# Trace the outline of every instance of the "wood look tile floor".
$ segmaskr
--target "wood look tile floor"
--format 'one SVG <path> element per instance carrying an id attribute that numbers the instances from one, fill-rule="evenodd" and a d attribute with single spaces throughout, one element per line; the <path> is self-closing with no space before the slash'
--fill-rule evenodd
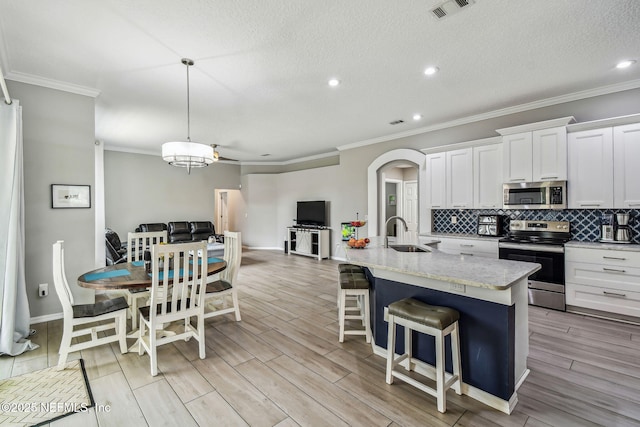
<path id="1" fill-rule="evenodd" d="M 295 426 L 331 426 L 350 425 L 373 426 L 640 426 L 640 326 L 530 307 L 530 353 L 528 363 L 531 373 L 518 392 L 519 402 L 512 415 L 506 415 L 452 391 L 448 395 L 448 411 L 441 415 L 436 408 L 435 399 L 400 381 L 391 386 L 385 384 L 384 359 L 375 355 L 362 337 L 348 336 L 343 344 L 338 343 L 336 300 L 337 261 L 318 260 L 278 252 L 245 250 L 239 276 L 239 288 L 242 322 L 235 322 L 232 317 L 209 319 L 206 334 L 207 358 L 200 361 L 195 340 L 167 345 L 159 349 L 159 376 L 150 377 L 148 355 L 140 357 L 135 353 L 121 355 L 116 344 L 74 353 L 73 358 L 83 357 L 96 404 L 109 407 L 110 411 L 94 409 L 53 422 L 51 426 Z M 0 379 L 56 365 L 62 320 L 32 325 L 38 332 L 33 338 L 41 348 L 18 357 L 0 357 Z"/>

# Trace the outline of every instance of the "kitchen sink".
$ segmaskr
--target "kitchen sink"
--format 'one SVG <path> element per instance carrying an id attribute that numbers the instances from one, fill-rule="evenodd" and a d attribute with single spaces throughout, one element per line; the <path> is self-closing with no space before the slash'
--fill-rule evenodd
<path id="1" fill-rule="evenodd" d="M 430 250 L 424 248 L 416 245 L 406 244 L 402 245 L 389 245 L 389 248 L 391 248 L 397 251 L 402 252 L 430 252 Z"/>

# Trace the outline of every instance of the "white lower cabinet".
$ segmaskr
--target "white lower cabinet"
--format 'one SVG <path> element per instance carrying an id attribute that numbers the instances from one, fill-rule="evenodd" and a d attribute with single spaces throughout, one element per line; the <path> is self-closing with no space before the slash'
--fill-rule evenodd
<path id="1" fill-rule="evenodd" d="M 581 307 L 630 316 L 640 317 L 640 252 L 599 249 L 565 247 L 565 259 L 566 305 Z"/>
<path id="2" fill-rule="evenodd" d="M 456 255 L 476 256 L 492 258 L 498 259 L 498 244 L 497 240 L 484 240 L 468 238 L 451 238 L 436 236 L 431 237 L 440 241 L 437 246 L 437 249 L 445 253 Z"/>

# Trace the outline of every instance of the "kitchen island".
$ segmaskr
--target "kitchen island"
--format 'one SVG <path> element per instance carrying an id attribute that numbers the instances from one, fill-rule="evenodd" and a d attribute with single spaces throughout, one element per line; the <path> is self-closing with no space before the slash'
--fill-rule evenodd
<path id="1" fill-rule="evenodd" d="M 382 246 L 383 238 L 375 238 L 366 249 L 345 249 L 347 262 L 365 267 L 367 276 L 371 284 L 371 321 L 375 353 L 386 358 L 387 324 L 384 318 L 384 308 L 394 301 L 409 297 L 434 305 L 452 307 L 460 312 L 460 336 L 463 386 L 463 393 L 503 412 L 510 413 L 517 402 L 516 390 L 527 375 L 528 333 L 527 277 L 541 268 L 539 264 L 445 254 L 424 244 L 418 247 L 426 252 L 402 252 Z M 435 365 L 434 339 L 417 333 L 414 337 L 414 355 L 425 363 L 415 370 L 433 378 L 433 370 L 430 365 Z M 396 351 L 400 355 L 404 346 L 403 335 L 399 330 Z M 447 339 L 446 370 L 451 373 L 450 343 Z"/>

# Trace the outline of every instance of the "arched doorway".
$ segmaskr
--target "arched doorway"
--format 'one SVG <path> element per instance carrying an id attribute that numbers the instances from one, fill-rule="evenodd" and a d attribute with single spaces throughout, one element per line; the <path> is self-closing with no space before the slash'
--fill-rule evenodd
<path id="1" fill-rule="evenodd" d="M 426 187 L 426 157 L 422 152 L 410 149 L 397 149 L 382 154 L 369 165 L 367 173 L 368 179 L 368 209 L 369 233 L 372 235 L 383 235 L 384 217 L 384 212 L 381 207 L 384 200 L 384 172 L 385 168 L 398 164 L 409 164 L 415 166 L 417 169 L 418 194 L 422 193 Z M 430 232 L 431 228 L 431 219 L 427 209 L 425 197 L 418 197 L 418 233 L 422 234 Z"/>

